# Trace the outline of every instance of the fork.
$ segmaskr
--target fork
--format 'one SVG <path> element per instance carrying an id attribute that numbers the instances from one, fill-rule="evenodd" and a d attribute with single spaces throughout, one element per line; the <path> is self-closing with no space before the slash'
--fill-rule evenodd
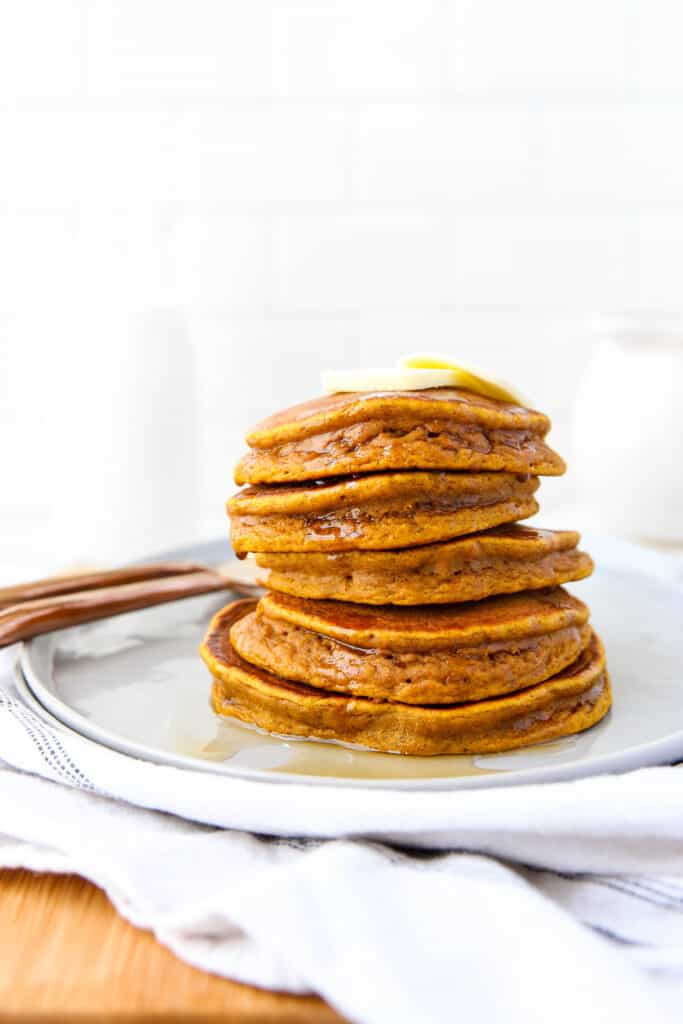
<path id="1" fill-rule="evenodd" d="M 71 574 L 0 589 L 0 647 L 44 633 L 101 619 L 146 607 L 222 590 L 230 590 L 245 596 L 254 596 L 260 592 L 253 575 L 252 563 L 233 564 L 229 563 L 213 568 L 189 561 L 170 561 L 105 571 Z"/>

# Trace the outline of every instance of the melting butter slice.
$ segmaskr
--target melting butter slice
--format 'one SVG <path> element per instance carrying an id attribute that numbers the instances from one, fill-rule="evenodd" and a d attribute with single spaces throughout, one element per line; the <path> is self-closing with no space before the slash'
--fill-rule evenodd
<path id="1" fill-rule="evenodd" d="M 459 387 L 496 400 L 521 405 L 526 404 L 520 393 L 502 382 L 477 371 L 460 366 L 445 355 L 426 353 L 416 353 L 402 358 L 399 362 L 399 368 L 407 370 L 429 370 L 448 371 L 454 375 L 449 385 Z"/>
<path id="2" fill-rule="evenodd" d="M 417 390 L 432 388 L 457 386 L 457 375 L 452 369 L 435 367 L 419 367 L 415 368 L 393 368 L 323 371 L 322 376 L 323 389 L 329 393 L 340 392 L 361 392 Z"/>

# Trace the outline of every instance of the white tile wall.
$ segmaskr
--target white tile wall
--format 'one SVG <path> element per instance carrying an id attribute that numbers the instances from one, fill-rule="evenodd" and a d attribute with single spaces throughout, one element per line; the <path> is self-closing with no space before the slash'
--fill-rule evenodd
<path id="1" fill-rule="evenodd" d="M 633 107 L 624 112 L 625 137 L 624 180 L 631 180 L 630 188 L 625 191 L 625 199 L 651 208 L 660 205 L 668 205 L 674 209 L 683 205 L 683 147 L 681 143 L 681 103 L 668 101 Z"/>
<path id="2" fill-rule="evenodd" d="M 645 211 L 636 219 L 633 244 L 634 255 L 633 278 L 633 305 L 643 309 L 667 308 L 675 303 L 679 309 L 683 304 L 683 276 L 681 270 L 683 239 L 683 208 L 673 211 Z"/>
<path id="3" fill-rule="evenodd" d="M 632 107 L 599 104 L 587 107 L 574 104 L 559 107 L 551 105 L 539 111 L 535 119 L 535 135 L 537 147 L 539 174 L 539 198 L 553 208 L 590 214 L 617 209 L 622 213 L 625 203 L 640 200 L 640 179 L 641 153 L 638 136 L 638 125 L 633 123 L 638 114 Z M 633 137 L 638 139 L 636 146 L 630 144 Z"/>
<path id="4" fill-rule="evenodd" d="M 592 343 L 588 326 L 596 311 L 681 309 L 680 267 L 683 238 L 683 64 L 679 55 L 683 10 L 672 0 L 582 0 L 564 6 L 535 0 L 256 0 L 25 0 L 0 10 L 0 426 L 8 481 L 1 498 L 0 564 L 53 568 L 81 558 L 126 558 L 152 547 L 224 530 L 223 503 L 244 427 L 273 408 L 311 394 L 322 366 L 389 362 L 410 348 L 449 349 L 517 380 L 556 420 L 555 443 L 570 455 L 573 396 Z M 66 518 L 39 485 L 45 461 L 72 488 L 103 451 L 110 469 L 91 470 L 97 486 L 80 488 Z M 54 448 L 79 411 L 78 394 L 89 395 L 90 419 L 74 446 Z M 543 486 L 550 510 L 572 501 L 572 477 Z M 140 510 L 137 521 L 107 494 L 112 487 Z M 166 495 L 163 530 L 154 531 L 155 494 Z M 164 450 L 180 446 L 184 455 L 159 469 Z M 191 401 L 170 397 L 179 379 Z M 93 416 L 93 394 L 110 412 Z M 138 407 L 151 392 L 153 416 Z"/>
<path id="5" fill-rule="evenodd" d="M 275 104 L 243 110 L 227 109 L 194 112 L 188 117 L 183 144 L 196 169 L 192 196 L 228 205 L 315 204 L 343 203 L 346 197 L 348 173 L 347 117 L 344 112 L 320 104 L 304 103 L 290 106 Z"/>
<path id="6" fill-rule="evenodd" d="M 446 305 L 455 300 L 455 280 L 453 270 L 455 236 L 448 221 L 436 211 L 413 213 L 395 209 L 381 212 L 350 212 L 343 214 L 306 216 L 282 215 L 275 224 L 274 253 L 275 301 L 278 306 L 295 310 L 313 310 L 323 306 L 333 310 L 386 307 L 409 308 Z"/>
<path id="7" fill-rule="evenodd" d="M 448 40 L 448 86 L 460 94 L 489 93 L 517 94 L 521 99 L 531 96 L 541 101 L 547 96 L 557 101 L 564 94 L 584 97 L 589 104 L 596 94 L 618 95 L 624 89 L 628 67 L 628 45 L 631 27 L 630 7 L 622 0 L 574 0 L 569 4 L 555 4 L 540 0 L 517 0 L 514 4 L 500 0 L 457 0 L 445 6 L 446 32 Z M 642 11 L 653 10 L 643 3 Z"/>
<path id="8" fill-rule="evenodd" d="M 463 306 L 505 308 L 582 310 L 619 307 L 626 299 L 626 230 L 623 218 L 596 211 L 592 213 L 548 213 L 536 216 L 512 212 L 508 214 L 470 213 L 458 217 L 452 228 L 455 242 L 454 287 Z"/>
<path id="9" fill-rule="evenodd" d="M 680 41 L 683 30 L 683 9 L 677 0 L 653 0 L 653 3 L 635 3 L 631 17 L 633 21 L 633 35 L 634 79 L 642 93 L 662 97 L 666 94 L 683 95 L 683 78 L 681 74 Z"/>
<path id="10" fill-rule="evenodd" d="M 23 103 L 27 101 L 42 101 L 45 105 L 77 103 L 84 84 L 84 61 L 88 45 L 84 15 L 84 4 L 76 0 L 60 4 L 52 3 L 48 0 L 22 0 L 21 4 L 3 3 L 0 15 L 0 95 L 2 104 Z"/>
<path id="11" fill-rule="evenodd" d="M 95 101 L 145 101 L 163 107 L 170 102 L 208 101 L 238 98 L 271 97 L 273 89 L 272 29 L 272 3 L 259 0 L 242 3 L 235 0 L 107 0 L 85 0 L 87 23 L 86 63 L 88 95 Z"/>
<path id="12" fill-rule="evenodd" d="M 278 96 L 291 99 L 314 96 L 327 100 L 365 102 L 370 96 L 388 99 L 438 96 L 443 88 L 448 41 L 444 36 L 447 6 L 438 0 L 400 0 L 393 2 L 358 0 L 272 0 L 274 88 Z"/>
<path id="13" fill-rule="evenodd" d="M 245 213 L 227 213 L 213 207 L 204 210 L 180 213 L 174 226 L 170 246 L 178 301 L 187 308 L 241 310 L 262 308 L 272 295 L 271 220 L 263 212 Z"/>
<path id="14" fill-rule="evenodd" d="M 0 209 L 0 311 L 19 313 L 36 305 L 60 304 L 64 300 L 70 303 L 77 302 L 83 285 L 79 239 L 81 219 L 78 209 L 70 204 L 61 209 L 38 210 L 12 207 Z M 36 339 L 36 348 L 45 343 L 45 339 Z M 6 343 L 12 344 L 11 334 Z"/>
<path id="15" fill-rule="evenodd" d="M 538 148 L 534 114 L 523 108 L 466 106 L 436 101 L 419 103 L 414 101 L 389 104 L 369 103 L 349 117 L 351 153 L 351 201 L 381 207 L 389 204 L 464 211 L 473 204 L 509 210 L 526 201 L 538 176 Z M 505 167 L 505 175 L 501 174 L 501 156 Z"/>

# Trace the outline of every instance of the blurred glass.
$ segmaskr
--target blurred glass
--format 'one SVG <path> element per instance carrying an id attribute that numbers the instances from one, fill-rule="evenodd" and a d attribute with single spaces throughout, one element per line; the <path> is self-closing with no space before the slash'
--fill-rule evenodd
<path id="1" fill-rule="evenodd" d="M 575 456 L 574 463 L 587 522 L 602 531 L 665 545 L 683 544 L 683 476 L 680 446 L 683 433 L 683 317 L 659 316 L 648 319 L 604 323 L 578 389 L 574 425 Z"/>
<path id="2" fill-rule="evenodd" d="M 122 562 L 192 540 L 197 529 L 197 451 L 195 363 L 183 313 L 170 309 L 120 313 L 85 312 L 72 336 L 60 344 L 53 379 L 59 384 L 46 408 L 50 425 L 52 503 L 51 532 L 60 561 L 105 564 Z"/>

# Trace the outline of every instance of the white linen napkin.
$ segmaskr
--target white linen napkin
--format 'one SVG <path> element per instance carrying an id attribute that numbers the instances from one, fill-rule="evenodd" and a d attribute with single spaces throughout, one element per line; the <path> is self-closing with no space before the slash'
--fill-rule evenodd
<path id="1" fill-rule="evenodd" d="M 678 1019 L 683 985 L 683 768 L 659 768 L 552 785 L 454 792 L 421 792 L 318 788 L 304 784 L 256 782 L 150 764 L 96 745 L 35 715 L 13 683 L 14 648 L 0 653 L 0 861 L 0 865 L 79 873 L 102 887 L 125 918 L 153 933 L 179 956 L 204 969 L 267 988 L 318 992 L 352 1020 L 363 1022 L 441 1022 L 464 1014 L 472 1022 L 638 1021 Z"/>

